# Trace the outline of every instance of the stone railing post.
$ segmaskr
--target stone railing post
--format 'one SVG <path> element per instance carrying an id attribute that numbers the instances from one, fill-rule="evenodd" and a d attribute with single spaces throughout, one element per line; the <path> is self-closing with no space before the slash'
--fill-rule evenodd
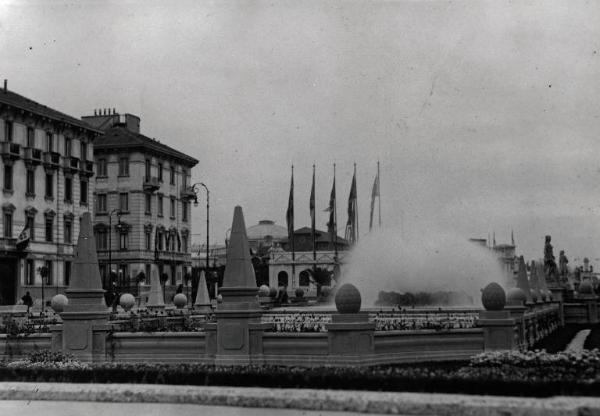
<path id="1" fill-rule="evenodd" d="M 481 311 L 477 323 L 483 330 L 485 351 L 504 350 L 511 350 L 518 349 L 519 343 L 516 334 L 516 322 L 515 318 L 511 317 L 511 311 L 503 309 L 506 303 L 506 295 L 504 289 L 496 283 L 491 283 L 482 290 L 482 302 L 485 309 Z"/>

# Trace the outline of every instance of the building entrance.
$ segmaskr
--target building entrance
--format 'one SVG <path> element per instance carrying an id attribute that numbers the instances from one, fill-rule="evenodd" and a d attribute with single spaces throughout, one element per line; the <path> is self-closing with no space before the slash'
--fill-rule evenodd
<path id="1" fill-rule="evenodd" d="M 0 305 L 14 305 L 16 302 L 16 281 L 17 259 L 5 259 L 0 259 Z"/>

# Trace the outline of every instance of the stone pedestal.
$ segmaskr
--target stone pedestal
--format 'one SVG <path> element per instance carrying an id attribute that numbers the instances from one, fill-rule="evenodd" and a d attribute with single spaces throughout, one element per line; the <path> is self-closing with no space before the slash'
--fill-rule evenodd
<path id="1" fill-rule="evenodd" d="M 518 348 L 518 343 L 515 328 L 516 322 L 509 310 L 487 311 L 481 311 L 477 323 L 483 329 L 484 337 L 484 351 L 507 350 L 513 350 Z"/>
<path id="2" fill-rule="evenodd" d="M 215 313 L 217 319 L 216 328 L 216 339 L 215 364 L 220 365 L 262 364 L 263 359 L 262 337 L 264 330 L 270 326 L 261 322 L 262 312 L 258 303 L 257 288 L 229 287 L 224 287 L 219 290 L 223 297 L 223 302 L 219 304 Z M 213 328 L 206 328 L 212 331 Z"/>
<path id="3" fill-rule="evenodd" d="M 517 330 L 518 338 L 518 344 L 522 346 L 526 344 L 525 335 L 525 323 L 523 318 L 524 314 L 528 307 L 522 306 L 506 306 L 504 311 L 508 311 L 511 318 L 515 320 L 515 325 Z"/>
<path id="4" fill-rule="evenodd" d="M 550 292 L 551 290 L 552 296 L 554 301 L 563 302 L 564 302 L 566 295 L 565 293 L 566 289 L 561 287 L 549 287 Z"/>
<path id="5" fill-rule="evenodd" d="M 594 295 L 585 295 L 581 297 L 580 301 L 586 306 L 588 323 L 595 324 L 599 322 L 598 311 L 598 298 Z"/>
<path id="6" fill-rule="evenodd" d="M 332 356 L 332 363 L 345 364 L 358 364 L 369 359 L 374 353 L 374 338 L 375 322 L 369 322 L 368 313 L 350 313 L 346 314 L 338 314 L 332 315 L 332 322 L 326 325 L 328 335 L 329 355 Z"/>

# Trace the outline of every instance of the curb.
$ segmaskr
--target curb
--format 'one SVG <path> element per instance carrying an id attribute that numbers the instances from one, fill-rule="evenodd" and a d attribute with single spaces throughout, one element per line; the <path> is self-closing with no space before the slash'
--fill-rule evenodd
<path id="1" fill-rule="evenodd" d="M 529 415 L 549 416 L 578 415 L 600 415 L 600 399 L 585 397 L 522 398 L 518 397 L 456 395 L 449 394 L 397 393 L 300 389 L 283 389 L 179 386 L 163 385 L 42 383 L 0 382 L 0 400 L 37 400 L 147 403 L 167 403 L 288 409 L 355 412 L 362 413 L 453 416 L 458 415 L 512 416 Z"/>

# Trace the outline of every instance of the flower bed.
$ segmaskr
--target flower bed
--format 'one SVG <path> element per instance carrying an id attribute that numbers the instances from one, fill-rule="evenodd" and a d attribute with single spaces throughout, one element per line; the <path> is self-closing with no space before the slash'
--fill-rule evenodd
<path id="1" fill-rule="evenodd" d="M 547 397 L 554 395 L 600 395 L 600 351 L 594 350 L 578 355 L 565 353 L 551 354 L 542 351 L 485 353 L 477 356 L 467 363 L 441 363 L 382 366 L 366 368 L 352 367 L 336 368 L 332 367 L 312 368 L 274 366 L 247 366 L 225 367 L 197 364 L 132 364 L 116 363 L 86 364 L 78 363 L 70 357 L 44 352 L 25 360 L 8 364 L 0 362 L 0 381 L 45 381 L 87 383 L 135 383 L 261 387 L 284 388 L 344 389 L 359 390 L 433 392 Z"/>

